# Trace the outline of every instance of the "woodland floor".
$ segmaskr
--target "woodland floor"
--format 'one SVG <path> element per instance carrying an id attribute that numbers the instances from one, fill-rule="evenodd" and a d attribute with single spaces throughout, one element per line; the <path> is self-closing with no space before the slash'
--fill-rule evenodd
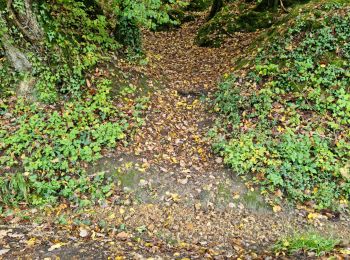
<path id="1" fill-rule="evenodd" d="M 10 218 L 7 225 L 0 226 L 0 243 L 7 253 L 0 254 L 5 259 L 94 259 L 146 259 L 150 257 L 155 259 L 235 259 L 239 257 L 246 259 L 272 259 L 276 257 L 270 248 L 276 240 L 292 232 L 313 229 L 329 235 L 336 234 L 346 240 L 350 231 L 350 223 L 345 215 L 335 219 L 308 219 L 309 212 L 303 208 L 295 209 L 284 206 L 280 212 L 274 212 L 258 193 L 224 167 L 221 159 L 212 153 L 207 134 L 214 121 L 215 115 L 211 112 L 209 100 L 221 75 L 230 71 L 232 67 L 232 58 L 246 49 L 255 34 L 238 34 L 220 49 L 200 48 L 193 44 L 194 37 L 202 18 L 194 22 L 187 23 L 177 30 L 145 34 L 144 44 L 149 62 L 147 66 L 132 66 L 118 59 L 117 68 L 123 68 L 135 85 L 145 85 L 152 93 L 145 123 L 130 146 L 118 148 L 114 153 L 108 155 L 90 170 L 114 171 L 120 169 L 129 173 L 119 179 L 124 188 L 116 198 L 113 206 L 103 206 L 86 211 L 69 209 L 63 204 L 58 208 L 32 212 L 32 221 L 19 222 L 17 218 Z M 57 222 L 57 216 L 65 216 L 64 221 Z"/>

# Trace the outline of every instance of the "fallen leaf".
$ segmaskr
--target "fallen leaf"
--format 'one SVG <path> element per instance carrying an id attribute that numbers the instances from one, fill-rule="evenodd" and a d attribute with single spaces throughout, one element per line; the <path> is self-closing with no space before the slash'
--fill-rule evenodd
<path id="1" fill-rule="evenodd" d="M 341 174 L 344 178 L 349 180 L 350 178 L 350 165 L 346 165 L 346 166 L 340 169 L 340 172 Z"/>
<path id="2" fill-rule="evenodd" d="M 275 212 L 276 213 L 281 211 L 283 209 L 278 205 L 274 205 L 273 208 L 273 212 Z"/>
<path id="3" fill-rule="evenodd" d="M 28 246 L 33 246 L 36 242 L 36 238 L 34 237 L 30 239 L 26 242 Z"/>
<path id="4" fill-rule="evenodd" d="M 50 252 L 56 249 L 62 248 L 61 247 L 65 244 L 63 243 L 57 243 L 53 245 L 47 250 Z"/>
<path id="5" fill-rule="evenodd" d="M 350 248 L 345 248 L 347 249 L 340 249 L 340 253 L 346 255 L 350 255 Z"/>
<path id="6" fill-rule="evenodd" d="M 4 255 L 5 254 L 11 250 L 9 249 L 0 249 L 0 256 Z"/>
<path id="7" fill-rule="evenodd" d="M 178 179 L 178 183 L 183 184 L 184 185 L 188 183 L 188 179 L 186 178 L 182 179 Z"/>
<path id="8" fill-rule="evenodd" d="M 0 240 L 4 238 L 6 236 L 8 235 L 6 234 L 12 231 L 12 229 L 8 230 L 0 230 Z"/>
<path id="9" fill-rule="evenodd" d="M 321 215 L 323 214 L 315 213 L 309 213 L 307 218 L 312 221 L 312 220 L 319 219 L 327 219 L 327 216 Z"/>

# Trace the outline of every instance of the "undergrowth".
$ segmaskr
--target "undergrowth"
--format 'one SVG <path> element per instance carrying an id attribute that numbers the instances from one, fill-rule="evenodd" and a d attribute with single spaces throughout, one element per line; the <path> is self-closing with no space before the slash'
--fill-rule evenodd
<path id="1" fill-rule="evenodd" d="M 34 45 L 29 44 L 14 26 L 7 27 L 4 19 L 8 14 L 5 9 L 0 10 L 0 25 L 0 40 L 4 36 L 11 38 L 10 42 L 24 53 L 32 65 L 31 69 L 24 73 L 17 72 L 12 68 L 4 49 L 0 41 L 0 212 L 8 207 L 19 207 L 54 204 L 64 200 L 77 205 L 84 206 L 106 199 L 114 193 L 115 181 L 103 173 L 88 174 L 86 170 L 89 165 L 103 156 L 104 152 L 115 147 L 119 144 L 126 144 L 139 126 L 143 124 L 142 113 L 147 103 L 146 94 L 129 93 L 111 94 L 110 71 L 103 69 L 113 56 L 122 55 L 122 43 L 117 41 L 113 31 L 119 21 L 113 20 L 121 14 L 118 8 L 120 1 L 114 1 L 107 11 L 115 14 L 108 17 L 95 6 L 84 6 L 85 1 L 48 1 L 33 4 L 39 12 L 35 14 L 44 30 L 44 37 L 41 42 Z M 17 94 L 18 85 L 22 82 L 34 88 L 31 92 L 21 97 Z M 143 17 L 137 16 L 137 12 L 144 11 L 140 6 L 132 6 L 141 10 L 128 10 L 140 20 L 137 26 L 149 21 L 149 12 Z M 153 23 L 164 22 L 170 19 L 167 15 L 170 6 L 158 19 L 154 19 Z M 159 10 L 159 1 L 153 1 L 149 11 L 154 15 Z M 15 3 L 13 8 L 18 13 L 23 12 L 23 6 Z M 24 3 L 20 0 L 16 3 Z"/>
<path id="2" fill-rule="evenodd" d="M 74 203 L 90 203 L 97 199 L 107 198 L 115 184 L 102 173 L 87 176 L 85 164 L 96 160 L 102 157 L 102 150 L 106 148 L 114 148 L 119 140 L 125 139 L 129 133 L 129 123 L 132 116 L 128 116 L 116 110 L 109 96 L 110 82 L 106 79 L 96 82 L 97 90 L 93 95 L 89 93 L 77 100 L 65 102 L 59 108 L 27 103 L 22 99 L 11 100 L 0 103 L 3 116 L 0 131 L 0 163 L 2 167 L 0 171 L 0 204 L 11 205 L 24 202 L 33 205 L 41 205 L 49 203 L 55 203 L 60 199 L 66 199 Z M 140 117 L 139 110 L 145 108 L 139 101 L 134 108 L 134 116 Z"/>
<path id="3" fill-rule="evenodd" d="M 319 209 L 327 208 L 336 209 L 346 209 L 350 196 L 350 76 L 349 72 L 350 52 L 349 44 L 350 40 L 350 18 L 348 6 L 340 4 L 323 4 L 299 16 L 289 24 L 289 29 L 283 30 L 279 36 L 271 39 L 269 46 L 260 49 L 253 66 L 247 69 L 245 78 L 239 77 L 238 73 L 227 77 L 221 84 L 216 99 L 216 110 L 222 114 L 218 129 L 224 126 L 225 131 L 217 131 L 215 148 L 224 156 L 224 161 L 237 173 L 244 176 L 251 176 L 254 182 L 262 186 L 263 192 L 278 195 L 274 197 L 279 203 L 281 194 L 295 202 L 308 203 Z"/>
<path id="4" fill-rule="evenodd" d="M 291 255 L 295 255 L 300 253 L 304 254 L 309 253 L 315 253 L 316 256 L 322 256 L 333 251 L 340 241 L 334 238 L 330 237 L 326 237 L 314 232 L 308 232 L 300 234 L 295 234 L 280 240 L 274 245 L 274 249 L 276 253 L 281 254 L 281 253 Z"/>

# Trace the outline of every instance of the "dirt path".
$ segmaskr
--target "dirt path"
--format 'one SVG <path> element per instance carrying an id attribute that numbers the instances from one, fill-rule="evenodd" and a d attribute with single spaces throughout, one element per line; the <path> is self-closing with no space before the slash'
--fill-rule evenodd
<path id="1" fill-rule="evenodd" d="M 168 32 L 146 33 L 145 44 L 149 65 L 138 69 L 148 77 L 148 83 L 154 90 L 147 113 L 146 122 L 135 138 L 135 142 L 129 147 L 120 149 L 103 160 L 96 166 L 95 170 L 115 171 L 121 168 L 124 172 L 119 181 L 124 188 L 112 206 L 104 206 L 88 211 L 81 210 L 72 212 L 64 208 L 57 210 L 48 210 L 50 217 L 40 225 L 13 226 L 12 230 L 0 236 L 11 248 L 5 259 L 24 257 L 43 259 L 105 259 L 112 257 L 118 259 L 143 259 L 149 257 L 156 259 L 235 259 L 239 257 L 250 259 L 274 256 L 269 247 L 280 237 L 296 230 L 317 229 L 327 234 L 335 233 L 346 238 L 350 230 L 349 222 L 345 218 L 335 222 L 324 220 L 307 220 L 307 211 L 284 208 L 281 212 L 274 213 L 256 191 L 248 189 L 245 184 L 224 168 L 221 158 L 217 157 L 212 153 L 207 134 L 214 121 L 208 102 L 220 76 L 232 69 L 231 57 L 243 51 L 252 35 L 239 35 L 222 49 L 205 49 L 192 45 L 200 21 L 185 24 L 180 30 Z M 65 224 L 63 220 L 58 224 L 53 216 L 60 216 L 64 213 L 70 216 Z"/>

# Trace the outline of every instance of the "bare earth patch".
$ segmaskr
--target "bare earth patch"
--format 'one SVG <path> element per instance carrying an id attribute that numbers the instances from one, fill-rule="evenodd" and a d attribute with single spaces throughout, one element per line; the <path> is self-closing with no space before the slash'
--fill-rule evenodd
<path id="1" fill-rule="evenodd" d="M 298 230 L 315 229 L 325 234 L 336 234 L 347 243 L 350 227 L 347 215 L 332 221 L 322 217 L 308 218 L 309 214 L 305 209 L 282 208 L 280 212 L 274 212 L 257 191 L 250 187 L 223 166 L 222 159 L 214 155 L 207 134 L 216 116 L 211 112 L 209 101 L 219 77 L 231 70 L 233 57 L 245 49 L 254 35 L 238 34 L 220 49 L 200 48 L 193 44 L 194 37 L 202 18 L 197 21 L 183 25 L 181 29 L 168 32 L 146 33 L 144 38 L 149 65 L 142 67 L 132 68 L 121 61 L 118 65 L 126 70 L 136 70 L 148 77 L 148 84 L 154 89 L 146 116 L 146 121 L 129 146 L 120 148 L 89 169 L 91 173 L 102 171 L 112 174 L 119 170 L 115 181 L 120 187 L 120 194 L 115 194 L 111 203 L 88 209 L 69 208 L 63 203 L 57 208 L 48 208 L 40 212 L 33 210 L 29 213 L 30 219 L 9 216 L 0 227 L 0 259 L 96 259 L 144 259 L 148 257 L 155 259 L 235 259 L 239 257 L 248 259 L 275 258 L 270 247 L 280 237 Z"/>

